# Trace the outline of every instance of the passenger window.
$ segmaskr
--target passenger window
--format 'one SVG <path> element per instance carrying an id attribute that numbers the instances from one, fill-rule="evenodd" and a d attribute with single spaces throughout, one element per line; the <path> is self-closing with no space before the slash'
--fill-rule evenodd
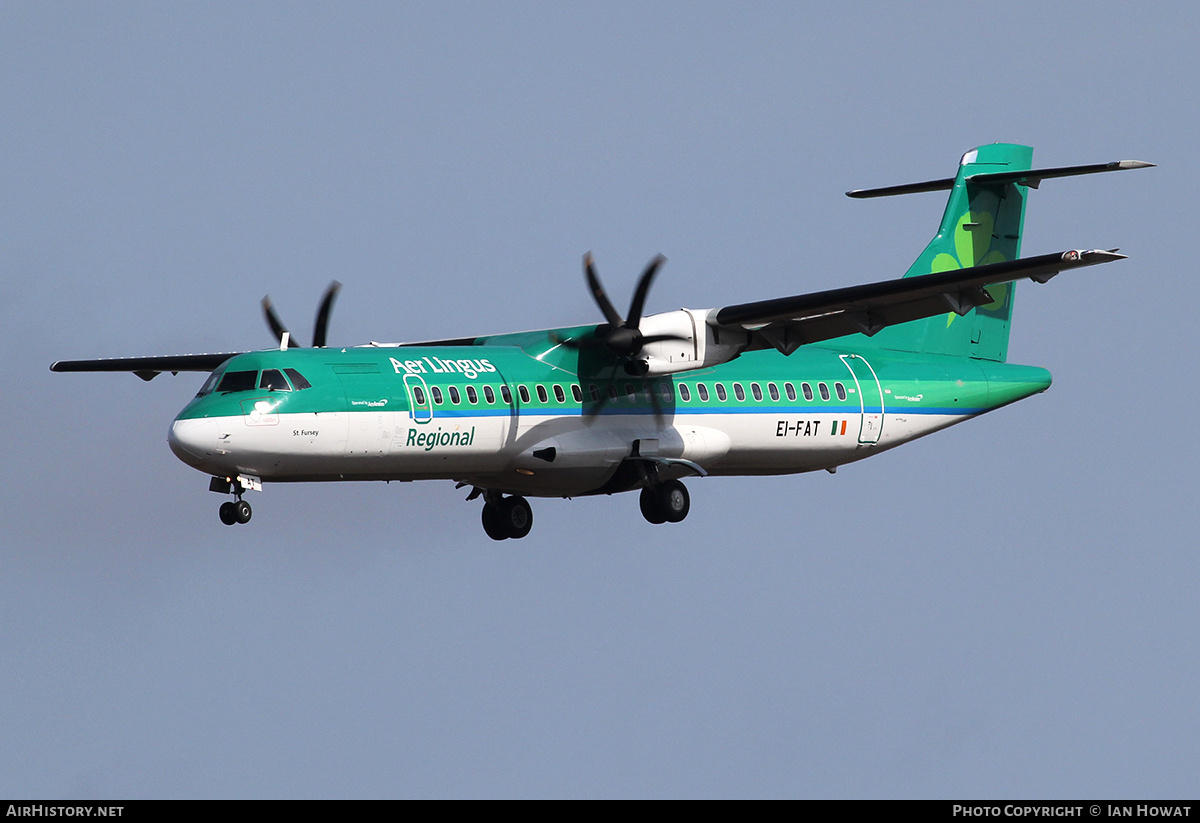
<path id="1" fill-rule="evenodd" d="M 295 390 L 301 390 L 311 388 L 311 384 L 296 370 L 291 368 L 285 368 L 284 372 L 290 380 Z"/>
<path id="2" fill-rule="evenodd" d="M 251 391 L 255 389 L 258 372 L 254 371 L 246 371 L 226 372 L 218 386 L 217 391 L 224 393 L 247 391 Z"/>
<path id="3" fill-rule="evenodd" d="M 561 385 L 555 384 L 553 387 L 555 398 L 558 403 L 565 403 L 565 393 Z"/>
<path id="4" fill-rule="evenodd" d="M 527 388 L 523 383 L 518 387 L 518 391 L 520 399 L 523 404 L 530 404 L 530 396 L 529 392 Z"/>
<path id="5" fill-rule="evenodd" d="M 773 383 L 768 383 L 768 391 L 770 398 L 774 401 L 778 401 L 780 398 L 779 392 L 777 386 Z"/>
<path id="6" fill-rule="evenodd" d="M 690 402 L 690 392 L 686 384 L 679 384 L 679 394 L 682 401 L 686 402 Z"/>
<path id="7" fill-rule="evenodd" d="M 468 386 L 466 389 L 466 394 L 469 404 L 476 404 L 478 401 L 478 397 L 475 388 L 472 386 Z"/>
<path id="8" fill-rule="evenodd" d="M 483 391 L 485 400 L 487 404 L 495 404 L 495 395 L 493 390 L 491 386 L 484 386 Z"/>
<path id="9" fill-rule="evenodd" d="M 700 399 L 703 402 L 708 402 L 709 398 L 709 394 L 706 385 L 702 383 L 698 383 L 696 388 Z"/>
<path id="10" fill-rule="evenodd" d="M 508 386 L 505 384 L 500 387 L 501 396 L 503 401 L 506 405 L 512 405 L 512 398 L 511 391 Z"/>
<path id="11" fill-rule="evenodd" d="M 536 388 L 537 395 L 540 402 L 544 404 L 548 402 L 548 394 L 544 385 L 539 384 Z"/>
<path id="12" fill-rule="evenodd" d="M 740 383 L 734 383 L 733 386 L 735 395 L 737 400 L 741 402 L 745 400 L 745 393 Z"/>
<path id="13" fill-rule="evenodd" d="M 636 402 L 636 390 L 632 384 L 627 383 L 625 386 L 625 390 L 627 398 L 630 403 Z"/>
<path id="14" fill-rule="evenodd" d="M 461 397 L 458 388 L 454 386 L 449 386 L 448 391 L 451 403 L 457 405 L 461 403 Z"/>
<path id="15" fill-rule="evenodd" d="M 665 382 L 660 384 L 660 393 L 664 402 L 671 402 L 673 399 L 673 393 L 671 384 Z"/>
<path id="16" fill-rule="evenodd" d="M 827 384 L 821 381 L 818 385 L 818 389 L 820 396 L 823 401 L 827 401 L 830 400 L 830 393 Z"/>
<path id="17" fill-rule="evenodd" d="M 719 400 L 723 402 L 727 399 L 727 393 L 722 383 L 716 383 L 715 386 L 715 391 L 717 396 Z"/>
<path id="18" fill-rule="evenodd" d="M 797 397 L 793 384 L 788 381 L 785 385 L 785 391 L 787 399 L 791 401 L 796 401 Z"/>
<path id="19" fill-rule="evenodd" d="M 435 404 L 440 405 L 443 403 L 443 395 L 440 387 L 434 386 L 431 389 L 431 393 L 433 400 Z"/>
<path id="20" fill-rule="evenodd" d="M 808 401 L 812 401 L 814 397 L 812 389 L 809 383 L 805 382 L 802 385 L 802 390 L 804 398 Z"/>
<path id="21" fill-rule="evenodd" d="M 755 381 L 751 386 L 752 395 L 755 401 L 760 401 L 764 398 L 760 386 Z"/>
<path id="22" fill-rule="evenodd" d="M 593 403 L 597 403 L 600 402 L 601 395 L 598 387 L 594 384 L 589 384 L 589 394 Z"/>
<path id="23" fill-rule="evenodd" d="M 839 400 L 844 401 L 848 398 L 846 392 L 844 385 L 840 382 L 835 382 L 835 389 L 836 395 Z"/>
<path id="24" fill-rule="evenodd" d="M 580 385 L 576 384 L 572 384 L 571 388 L 574 401 L 578 403 L 582 401 L 582 391 Z"/>
<path id="25" fill-rule="evenodd" d="M 615 384 L 610 384 L 607 391 L 608 395 L 610 401 L 618 399 L 618 391 Z"/>
<path id="26" fill-rule="evenodd" d="M 424 392 L 420 386 L 413 386 L 412 389 L 414 401 L 417 406 L 425 406 L 425 396 Z"/>

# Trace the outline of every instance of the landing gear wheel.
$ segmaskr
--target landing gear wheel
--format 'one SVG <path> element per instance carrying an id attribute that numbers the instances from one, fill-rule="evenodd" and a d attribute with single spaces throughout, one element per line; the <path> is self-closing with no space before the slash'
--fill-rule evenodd
<path id="1" fill-rule="evenodd" d="M 491 503 L 485 503 L 482 512 L 482 521 L 483 527 L 487 535 L 492 539 L 497 541 L 506 540 L 509 536 L 505 528 L 499 508 Z"/>
<path id="2" fill-rule="evenodd" d="M 666 522 L 677 523 L 685 519 L 690 509 L 690 496 L 684 484 L 677 480 L 672 479 L 663 483 L 657 490 L 658 502 Z"/>
<path id="3" fill-rule="evenodd" d="M 234 509 L 234 504 L 231 500 L 221 504 L 219 508 L 219 518 L 223 524 L 231 526 L 237 523 L 236 515 Z"/>
<path id="4" fill-rule="evenodd" d="M 525 537 L 530 532 L 533 521 L 533 514 L 531 508 L 526 499 L 517 494 L 503 500 L 499 507 L 500 519 L 509 538 L 518 539 Z"/>
<path id="5" fill-rule="evenodd" d="M 252 516 L 252 510 L 250 504 L 243 500 L 238 500 L 233 505 L 233 512 L 235 519 L 238 524 L 245 524 L 249 522 Z"/>
<path id="6" fill-rule="evenodd" d="M 643 517 L 651 524 L 662 524 L 667 521 L 665 514 L 659 501 L 657 489 L 653 487 L 647 487 L 642 489 L 640 496 L 640 507 Z"/>

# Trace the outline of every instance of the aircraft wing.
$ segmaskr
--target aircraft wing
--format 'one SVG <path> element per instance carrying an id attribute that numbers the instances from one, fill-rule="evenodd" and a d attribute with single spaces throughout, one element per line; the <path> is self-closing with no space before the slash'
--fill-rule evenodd
<path id="1" fill-rule="evenodd" d="M 211 372 L 227 360 L 243 352 L 161 356 L 62 361 L 58 361 L 51 365 L 50 370 L 57 372 L 130 372 L 142 379 L 148 381 L 163 372 L 177 373 L 182 371 L 203 372 Z"/>
<path id="2" fill-rule="evenodd" d="M 994 302 L 986 286 L 1023 279 L 1044 283 L 1061 271 L 1124 259 L 1116 250 L 1070 250 L 1040 256 L 763 301 L 727 306 L 718 310 L 710 321 L 720 326 L 735 326 L 758 333 L 765 341 L 785 354 L 789 354 L 801 345 L 857 333 L 871 335 L 886 327 L 952 311 L 962 315 L 974 308 Z"/>

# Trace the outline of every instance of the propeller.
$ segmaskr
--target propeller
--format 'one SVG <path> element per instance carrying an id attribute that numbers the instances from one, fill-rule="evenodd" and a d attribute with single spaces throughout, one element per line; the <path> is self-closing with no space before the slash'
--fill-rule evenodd
<path id="1" fill-rule="evenodd" d="M 342 285 L 339 281 L 333 280 L 325 291 L 318 310 L 314 326 L 313 339 L 313 348 L 324 348 L 326 344 L 328 323 L 333 304 Z M 288 334 L 288 347 L 301 347 L 280 320 L 268 295 L 263 298 L 261 302 L 265 319 L 276 340 L 280 340 L 284 334 Z"/>
<path id="2" fill-rule="evenodd" d="M 556 341 L 567 347 L 579 350 L 592 349 L 603 349 L 617 358 L 617 362 L 609 361 L 609 373 L 606 387 L 586 415 L 590 419 L 594 419 L 609 402 L 617 376 L 617 365 L 621 366 L 626 374 L 638 378 L 645 377 L 649 370 L 649 363 L 641 354 L 645 346 L 656 342 L 688 339 L 676 334 L 645 334 L 639 329 L 650 285 L 667 258 L 660 254 L 655 256 L 645 268 L 638 281 L 626 317 L 622 318 L 612 303 L 599 279 L 591 252 L 583 257 L 585 276 L 590 291 L 606 322 L 596 328 L 592 336 L 580 338 L 569 338 Z M 643 385 L 640 390 L 647 393 L 657 423 L 661 428 L 666 417 L 659 398 L 659 387 L 657 383 Z"/>
<path id="3" fill-rule="evenodd" d="M 597 274 L 591 252 L 584 255 L 585 277 L 594 299 L 607 323 L 598 327 L 593 337 L 580 339 L 568 339 L 559 341 L 569 348 L 581 349 L 603 347 L 622 360 L 625 372 L 631 376 L 642 377 L 648 372 L 649 363 L 638 356 L 646 345 L 667 340 L 682 340 L 681 336 L 673 334 L 644 335 L 639 328 L 647 294 L 656 274 L 666 259 L 661 253 L 653 258 L 643 272 L 635 289 L 627 316 L 622 318 L 608 297 Z"/>

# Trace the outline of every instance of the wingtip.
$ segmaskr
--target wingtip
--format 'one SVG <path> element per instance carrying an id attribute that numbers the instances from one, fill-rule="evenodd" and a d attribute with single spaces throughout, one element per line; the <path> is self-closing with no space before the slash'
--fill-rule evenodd
<path id="1" fill-rule="evenodd" d="M 1103 249 L 1093 249 L 1089 250 L 1081 250 L 1069 251 L 1064 253 L 1064 260 L 1077 260 L 1087 263 L 1093 263 L 1110 262 L 1122 259 L 1127 259 L 1128 255 L 1120 254 L 1117 249 L 1101 250 Z"/>
<path id="2" fill-rule="evenodd" d="M 1157 165 L 1155 164 L 1143 161 L 1133 160 L 1122 160 L 1117 163 L 1118 169 L 1133 169 L 1154 167 Z"/>

